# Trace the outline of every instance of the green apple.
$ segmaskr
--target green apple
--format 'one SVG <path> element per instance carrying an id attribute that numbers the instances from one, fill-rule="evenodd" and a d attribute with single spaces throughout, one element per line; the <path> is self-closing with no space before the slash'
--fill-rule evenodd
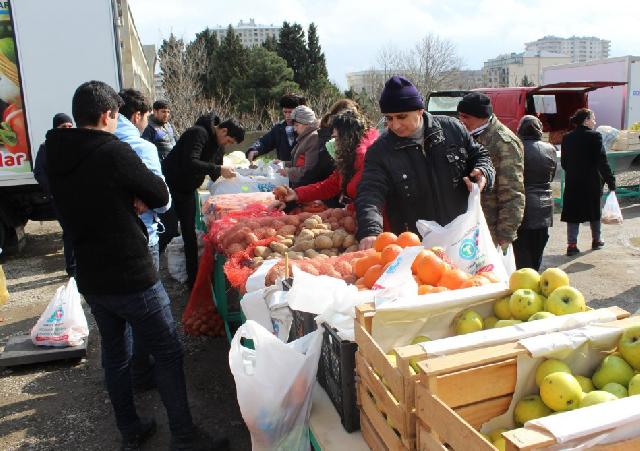
<path id="1" fill-rule="evenodd" d="M 565 372 L 556 372 L 546 376 L 543 380 L 540 386 L 540 395 L 544 403 L 550 408 L 555 411 L 565 411 L 577 409 L 583 396 L 582 388 L 574 376 Z"/>
<path id="2" fill-rule="evenodd" d="M 432 340 L 428 337 L 423 335 L 417 335 L 419 336 L 414 337 L 411 343 L 413 345 Z"/>
<path id="3" fill-rule="evenodd" d="M 556 315 L 563 315 L 576 313 L 586 311 L 586 305 L 584 297 L 577 289 L 569 286 L 564 286 L 558 288 L 552 292 L 545 302 L 544 309 Z"/>
<path id="4" fill-rule="evenodd" d="M 498 328 L 512 326 L 517 324 L 522 323 L 522 320 L 509 319 L 507 320 L 499 320 L 495 323 L 494 328 Z"/>
<path id="5" fill-rule="evenodd" d="M 594 390 L 594 387 L 592 382 L 590 378 L 580 375 L 575 375 L 576 378 L 580 384 L 582 389 L 583 393 L 587 393 Z"/>
<path id="6" fill-rule="evenodd" d="M 504 437 L 501 436 L 491 443 L 493 444 L 492 445 L 500 451 L 505 451 L 506 449 L 506 441 Z"/>
<path id="7" fill-rule="evenodd" d="M 522 427 L 527 421 L 547 416 L 551 414 L 553 411 L 546 406 L 538 395 L 528 395 L 521 399 L 516 405 L 514 412 L 514 421 L 518 427 Z"/>
<path id="8" fill-rule="evenodd" d="M 558 372 L 562 372 L 572 374 L 571 370 L 567 364 L 560 360 L 554 359 L 547 359 L 539 365 L 536 370 L 535 377 L 536 385 L 539 387 L 545 377 L 553 373 Z"/>
<path id="9" fill-rule="evenodd" d="M 630 327 L 624 331 L 618 343 L 618 349 L 623 358 L 636 370 L 640 370 L 640 325 L 636 326 Z"/>
<path id="10" fill-rule="evenodd" d="M 391 353 L 387 353 L 386 356 L 392 367 L 397 367 L 397 355 L 393 352 L 389 352 Z"/>
<path id="11" fill-rule="evenodd" d="M 616 396 L 606 391 L 594 390 L 584 395 L 580 403 L 580 407 L 587 407 L 593 405 L 618 399 Z"/>
<path id="12" fill-rule="evenodd" d="M 540 291 L 539 280 L 540 282 L 540 276 L 536 270 L 529 268 L 522 268 L 512 273 L 509 279 L 509 287 L 513 293 L 514 292 L 519 289 L 530 289 L 539 293 Z"/>
<path id="13" fill-rule="evenodd" d="M 627 389 L 622 385 L 618 383 L 612 382 L 605 384 L 605 386 L 601 388 L 603 389 L 601 390 L 611 393 L 617 397 L 618 398 L 623 398 L 628 396 L 629 395 Z"/>
<path id="14" fill-rule="evenodd" d="M 507 297 L 502 298 L 494 303 L 493 308 L 495 315 L 498 319 L 504 320 L 511 319 L 511 312 L 509 304 L 510 300 L 510 296 L 505 296 Z"/>
<path id="15" fill-rule="evenodd" d="M 478 331 L 482 330 L 483 326 L 483 322 L 482 318 L 478 313 L 473 310 L 464 310 L 455 317 L 454 322 L 454 328 L 456 335 L 459 335 Z"/>
<path id="16" fill-rule="evenodd" d="M 486 329 L 490 329 L 494 327 L 498 320 L 498 318 L 494 316 L 489 316 L 483 319 L 483 328 Z"/>
<path id="17" fill-rule="evenodd" d="M 528 318 L 527 321 L 533 321 L 545 319 L 557 316 L 553 314 L 554 313 L 544 311 L 540 311 L 540 312 L 535 313 Z"/>
<path id="18" fill-rule="evenodd" d="M 558 268 L 547 268 L 540 276 L 540 289 L 543 296 L 547 297 L 556 289 L 563 286 L 569 286 L 569 277 L 562 269 Z"/>
<path id="19" fill-rule="evenodd" d="M 409 361 L 410 366 L 416 374 L 422 373 L 418 366 L 418 360 L 415 358 L 411 358 Z"/>
<path id="20" fill-rule="evenodd" d="M 497 440 L 501 437 L 503 432 L 507 432 L 509 430 L 505 428 L 498 428 L 488 433 L 488 435 L 491 442 L 495 442 Z"/>
<path id="21" fill-rule="evenodd" d="M 530 289 L 518 289 L 512 293 L 509 303 L 511 315 L 514 319 L 525 321 L 532 315 L 541 311 L 542 311 L 544 304 L 544 299 L 541 295 Z"/>
<path id="22" fill-rule="evenodd" d="M 602 389 L 607 383 L 614 382 L 620 384 L 626 387 L 634 374 L 632 367 L 621 357 L 613 355 L 610 355 L 604 358 L 592 376 L 592 380 L 595 387 Z"/>
<path id="23" fill-rule="evenodd" d="M 639 394 L 640 394 L 640 374 L 635 374 L 631 379 L 629 382 L 628 389 L 628 394 L 629 396 L 633 396 Z"/>

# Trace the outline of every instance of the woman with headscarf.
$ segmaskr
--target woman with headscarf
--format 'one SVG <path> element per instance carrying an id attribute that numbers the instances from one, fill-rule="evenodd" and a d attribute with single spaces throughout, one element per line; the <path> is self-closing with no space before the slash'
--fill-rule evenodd
<path id="1" fill-rule="evenodd" d="M 378 131 L 372 127 L 363 115 L 351 110 L 347 110 L 334 118 L 332 124 L 332 136 L 335 140 L 335 156 L 336 168 L 332 174 L 324 180 L 317 183 L 292 189 L 287 187 L 286 194 L 279 196 L 279 200 L 285 202 L 308 202 L 316 200 L 324 200 L 339 196 L 341 204 L 352 208 L 352 202 L 356 197 L 358 185 L 361 179 L 364 168 L 364 161 L 366 152 L 369 147 L 378 137 Z"/>
<path id="2" fill-rule="evenodd" d="M 284 162 L 284 168 L 279 171 L 281 175 L 288 177 L 291 186 L 298 186 L 301 179 L 317 164 L 319 151 L 318 144 L 318 135 L 319 123 L 313 110 L 306 105 L 300 105 L 293 110 L 291 114 L 294 130 L 297 136 L 295 145 L 292 150 L 292 160 Z"/>
<path id="3" fill-rule="evenodd" d="M 524 145 L 524 168 L 525 208 L 522 222 L 517 231 L 517 238 L 513 243 L 514 256 L 517 268 L 532 268 L 538 271 L 541 264 L 543 252 L 549 237 L 548 229 L 553 223 L 553 199 L 551 185 L 557 166 L 555 146 L 542 141 L 542 123 L 536 116 L 525 115 L 520 121 L 517 132 Z"/>
<path id="4" fill-rule="evenodd" d="M 580 223 L 590 222 L 592 241 L 592 249 L 597 250 L 603 247 L 604 243 L 601 239 L 601 197 L 603 193 L 603 180 L 608 185 L 609 191 L 615 191 L 616 183 L 613 173 L 609 165 L 603 144 L 602 135 L 594 130 L 596 124 L 594 112 L 586 108 L 581 108 L 572 116 L 571 122 L 576 128 L 564 136 L 562 141 L 561 160 L 562 167 L 565 172 L 565 182 L 561 220 L 567 223 L 567 256 L 573 256 L 580 252 L 577 246 L 577 241 Z"/>

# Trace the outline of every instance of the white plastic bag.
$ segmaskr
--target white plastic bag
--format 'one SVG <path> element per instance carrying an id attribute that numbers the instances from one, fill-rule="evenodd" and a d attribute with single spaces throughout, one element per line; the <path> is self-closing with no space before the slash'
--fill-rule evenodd
<path id="1" fill-rule="evenodd" d="M 182 236 L 176 236 L 167 245 L 165 251 L 167 258 L 167 265 L 170 276 L 177 281 L 182 283 L 186 283 L 188 276 L 186 269 L 186 260 L 184 252 L 184 244 Z M 195 232 L 197 236 L 198 254 L 200 257 L 204 251 L 204 233 L 200 231 Z"/>
<path id="2" fill-rule="evenodd" d="M 423 247 L 430 248 L 436 246 L 443 247 L 447 255 L 457 267 L 471 274 L 481 271 L 492 271 L 501 280 L 507 280 L 507 275 L 492 239 L 483 213 L 480 201 L 480 191 L 477 184 L 473 184 L 473 189 L 469 195 L 467 212 L 459 216 L 444 227 L 433 221 L 419 220 L 416 225 L 423 238 Z"/>
<path id="3" fill-rule="evenodd" d="M 227 179 L 222 177 L 218 178 L 216 181 L 209 184 L 209 192 L 213 195 L 247 193 L 264 192 L 272 192 L 277 186 L 284 185 L 288 186 L 289 182 L 288 178 L 275 173 L 271 176 L 238 175 L 232 178 Z"/>
<path id="4" fill-rule="evenodd" d="M 622 224 L 623 220 L 622 213 L 616 196 L 615 191 L 611 191 L 608 195 L 603 209 L 601 222 L 605 224 Z"/>
<path id="5" fill-rule="evenodd" d="M 55 294 L 31 331 L 31 340 L 35 346 L 45 346 L 64 347 L 81 345 L 89 333 L 87 322 L 81 303 L 81 296 L 77 289 L 75 279 L 71 278 L 66 286 L 59 287 Z"/>
<path id="6" fill-rule="evenodd" d="M 499 245 L 496 250 L 501 259 L 503 265 L 507 276 L 509 276 L 516 270 L 516 266 L 514 253 L 512 244 L 509 244 L 508 248 L 504 253 Z"/>
<path id="7" fill-rule="evenodd" d="M 254 321 L 247 321 L 237 331 L 231 343 L 229 357 L 230 368 L 235 380 L 238 402 L 244 420 L 250 432 L 254 451 L 280 450 L 295 451 L 309 451 L 309 418 L 311 407 L 312 389 L 315 382 L 322 341 L 322 330 L 317 330 L 290 343 L 284 343 L 264 328 Z M 242 337 L 253 340 L 254 349 L 249 349 L 241 344 Z"/>

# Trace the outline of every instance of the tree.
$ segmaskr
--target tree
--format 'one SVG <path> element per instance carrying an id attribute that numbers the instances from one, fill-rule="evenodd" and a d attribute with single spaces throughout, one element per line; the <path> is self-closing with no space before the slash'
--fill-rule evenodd
<path id="1" fill-rule="evenodd" d="M 189 47 L 196 45 L 197 46 L 204 45 L 204 56 L 206 60 L 205 72 L 201 75 L 201 81 L 205 95 L 210 98 L 214 96 L 223 87 L 219 86 L 216 61 L 216 57 L 220 44 L 216 34 L 208 28 L 196 34 L 196 36 L 193 42 L 187 45 L 187 51 L 189 51 Z"/>
<path id="2" fill-rule="evenodd" d="M 525 74 L 522 79 L 520 83 L 520 86 L 525 87 L 529 87 L 534 86 L 534 85 L 533 81 L 530 80 L 526 74 Z"/>
<path id="3" fill-rule="evenodd" d="M 278 51 L 278 39 L 274 36 L 268 36 L 262 44 L 262 48 L 263 47 L 268 50 L 277 53 Z"/>
<path id="4" fill-rule="evenodd" d="M 275 53 L 268 50 L 263 47 L 259 46 L 250 49 L 248 53 L 248 68 L 243 77 L 231 81 L 231 89 L 237 96 L 240 110 L 244 112 L 261 111 L 273 104 L 283 95 L 288 92 L 300 91 L 299 87 L 293 80 L 293 70 L 287 66 L 287 62 Z"/>
<path id="5" fill-rule="evenodd" d="M 307 87 L 314 91 L 323 91 L 328 82 L 328 72 L 327 72 L 325 56 L 321 48 L 317 31 L 317 26 L 312 22 L 309 26 L 307 36 L 308 41 L 307 48 L 306 75 Z"/>
<path id="6" fill-rule="evenodd" d="M 285 21 L 280 32 L 278 44 L 278 55 L 284 59 L 289 67 L 293 70 L 293 76 L 294 80 L 302 89 L 306 89 L 308 85 L 306 81 L 306 63 L 308 57 L 304 32 L 300 24 L 295 23 L 291 25 Z"/>
<path id="7" fill-rule="evenodd" d="M 215 67 L 215 73 L 218 87 L 223 91 L 229 88 L 233 79 L 243 78 L 248 68 L 248 50 L 242 46 L 241 40 L 230 25 L 224 38 L 220 44 L 212 63 Z M 237 93 L 231 93 L 233 97 Z"/>

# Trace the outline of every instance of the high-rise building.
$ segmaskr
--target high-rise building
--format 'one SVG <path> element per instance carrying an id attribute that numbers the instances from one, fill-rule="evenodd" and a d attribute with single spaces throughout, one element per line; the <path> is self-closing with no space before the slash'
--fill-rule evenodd
<path id="1" fill-rule="evenodd" d="M 553 65 L 570 63 L 571 59 L 569 56 L 545 51 L 536 52 L 530 51 L 520 53 L 514 53 L 502 55 L 484 62 L 483 69 L 483 79 L 485 87 L 514 87 L 528 85 L 539 85 L 541 81 L 542 69 Z"/>
<path id="2" fill-rule="evenodd" d="M 525 50 L 534 52 L 543 51 L 562 54 L 570 56 L 572 63 L 609 58 L 610 49 L 610 41 L 594 37 L 579 37 L 573 36 L 569 38 L 563 38 L 555 36 L 546 36 L 542 38 L 525 44 Z"/>
<path id="3" fill-rule="evenodd" d="M 243 46 L 246 47 L 251 47 L 261 45 L 269 37 L 274 37 L 278 39 L 280 34 L 281 26 L 267 25 L 256 24 L 253 18 L 248 22 L 240 21 L 236 27 L 234 27 L 234 32 L 239 36 Z M 226 35 L 228 27 L 222 27 L 218 26 L 212 30 L 216 35 L 220 42 Z"/>

